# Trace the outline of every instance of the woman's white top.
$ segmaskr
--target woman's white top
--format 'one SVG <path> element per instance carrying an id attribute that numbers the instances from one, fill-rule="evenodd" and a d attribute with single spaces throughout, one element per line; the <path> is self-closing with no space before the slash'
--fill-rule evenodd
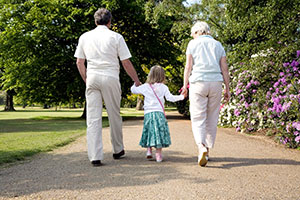
<path id="1" fill-rule="evenodd" d="M 201 81 L 223 81 L 223 77 L 221 73 L 220 63 L 221 57 L 226 56 L 225 51 L 221 43 L 216 40 L 210 35 L 202 35 L 197 38 L 190 41 L 186 51 L 186 55 L 191 54 L 193 58 L 193 62 L 192 73 L 189 79 L 190 83 Z"/>
<path id="2" fill-rule="evenodd" d="M 163 112 L 163 110 L 159 102 L 148 82 L 137 87 L 134 84 L 131 88 L 131 92 L 135 94 L 142 94 L 144 97 L 144 112 L 145 114 L 151 112 L 158 111 Z M 152 84 L 152 86 L 156 94 L 160 100 L 163 106 L 164 106 L 164 97 L 165 97 L 167 101 L 174 102 L 185 99 L 183 95 L 172 95 L 166 85 L 162 83 L 154 83 L 156 84 Z"/>

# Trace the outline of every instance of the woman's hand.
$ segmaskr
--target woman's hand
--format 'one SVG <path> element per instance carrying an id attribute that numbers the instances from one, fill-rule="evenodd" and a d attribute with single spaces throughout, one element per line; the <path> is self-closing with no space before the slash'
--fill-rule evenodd
<path id="1" fill-rule="evenodd" d="M 188 93 L 188 89 L 183 87 L 181 89 L 181 95 L 184 95 L 185 99 L 187 97 Z"/>
<path id="2" fill-rule="evenodd" d="M 227 104 L 229 101 L 231 96 L 230 93 L 229 89 L 225 89 L 224 94 L 224 99 L 226 102 Z"/>

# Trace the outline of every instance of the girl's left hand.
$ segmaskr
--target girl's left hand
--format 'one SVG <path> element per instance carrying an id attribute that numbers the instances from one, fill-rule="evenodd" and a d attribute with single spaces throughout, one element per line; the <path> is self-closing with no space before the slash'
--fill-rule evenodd
<path id="1" fill-rule="evenodd" d="M 185 99 L 187 96 L 188 92 L 187 88 L 182 88 L 181 91 L 181 95 L 184 95 Z"/>

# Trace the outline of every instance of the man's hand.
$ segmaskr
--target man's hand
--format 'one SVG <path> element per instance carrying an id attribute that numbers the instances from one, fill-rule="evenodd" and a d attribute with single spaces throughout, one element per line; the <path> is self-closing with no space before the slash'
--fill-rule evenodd
<path id="1" fill-rule="evenodd" d="M 141 85 L 142 83 L 140 81 L 136 81 L 135 83 L 135 87 L 136 85 L 137 87 Z"/>

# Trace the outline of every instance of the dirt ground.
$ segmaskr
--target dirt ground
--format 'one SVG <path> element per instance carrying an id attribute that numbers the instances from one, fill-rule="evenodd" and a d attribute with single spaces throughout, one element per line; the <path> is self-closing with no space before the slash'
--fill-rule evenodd
<path id="1" fill-rule="evenodd" d="M 123 125 L 124 140 L 126 155 L 125 159 L 113 160 L 109 132 L 109 128 L 104 128 L 103 134 L 105 157 L 103 161 L 104 165 L 100 167 L 92 167 L 87 157 L 86 146 L 86 138 L 82 137 L 70 144 L 51 152 L 38 155 L 27 161 L 0 169 L 0 199 L 121 199 L 229 199 L 300 199 L 300 151 L 287 149 L 270 141 L 257 136 L 250 136 L 237 133 L 232 129 L 219 128 L 215 146 L 210 152 L 210 160 L 206 167 L 198 167 L 197 162 L 197 150 L 192 133 L 189 119 L 181 119 L 171 116 L 169 122 L 172 144 L 169 148 L 163 150 L 164 161 L 161 163 L 145 160 L 146 151 L 138 145 L 142 130 L 143 120 L 124 121 Z"/>

